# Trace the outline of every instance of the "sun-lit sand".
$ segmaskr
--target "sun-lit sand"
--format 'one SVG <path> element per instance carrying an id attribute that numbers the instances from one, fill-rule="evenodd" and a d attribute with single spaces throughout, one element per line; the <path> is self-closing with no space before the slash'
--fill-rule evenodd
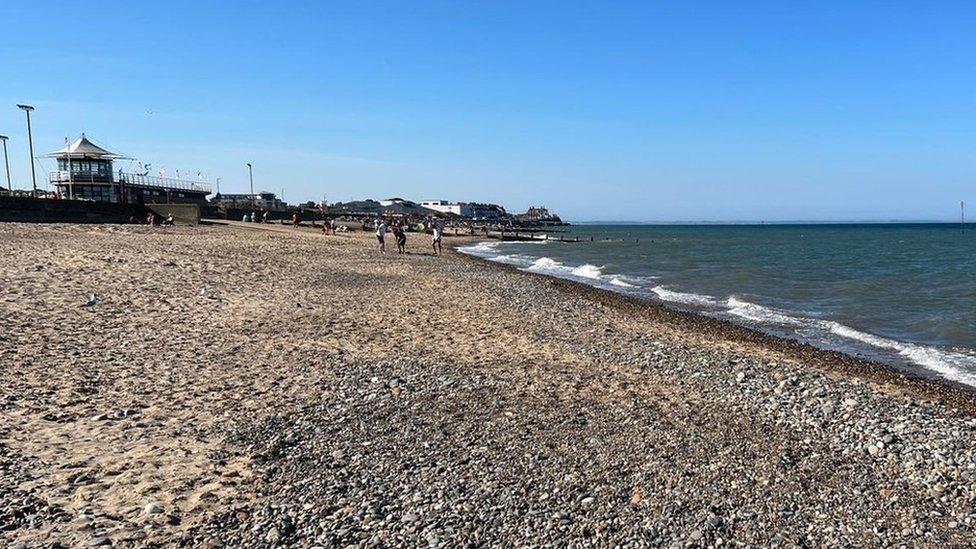
<path id="1" fill-rule="evenodd" d="M 432 258 L 426 236 L 409 234 L 408 255 L 379 255 L 369 232 L 327 237 L 310 229 L 233 225 L 171 228 L 0 224 L 0 540 L 34 546 L 175 544 L 208 545 L 296 544 L 302 546 L 520 544 L 753 544 L 968 544 L 976 526 L 976 421 L 970 396 L 736 329 L 559 281 L 486 264 L 452 253 Z"/>

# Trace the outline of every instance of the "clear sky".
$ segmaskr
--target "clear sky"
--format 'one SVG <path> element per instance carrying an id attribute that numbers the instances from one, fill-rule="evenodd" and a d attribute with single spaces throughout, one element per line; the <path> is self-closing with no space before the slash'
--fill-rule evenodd
<path id="1" fill-rule="evenodd" d="M 25 122 L 15 103 L 32 102 L 36 153 L 49 152 L 83 130 L 97 142 L 166 170 L 220 177 L 223 192 L 247 192 L 245 162 L 253 162 L 256 190 L 283 191 L 288 201 L 398 196 L 498 202 L 515 211 L 543 203 L 571 220 L 817 220 L 958 219 L 959 200 L 967 200 L 976 219 L 976 2 L 595 2 L 267 2 L 0 1 L 0 133 L 9 135 L 14 184 L 29 188 Z M 39 174 L 54 168 L 47 159 L 39 164 Z"/>

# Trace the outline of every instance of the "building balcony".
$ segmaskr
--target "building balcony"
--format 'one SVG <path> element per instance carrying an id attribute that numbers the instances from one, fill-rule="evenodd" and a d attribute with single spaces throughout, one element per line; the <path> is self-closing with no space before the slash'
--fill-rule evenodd
<path id="1" fill-rule="evenodd" d="M 185 191 L 204 194 L 210 194 L 212 187 L 207 183 L 182 179 L 167 178 L 135 174 L 121 174 L 121 180 L 126 186 L 156 189 L 166 191 Z M 116 182 L 112 176 L 97 173 L 75 172 L 69 176 L 68 171 L 56 171 L 49 174 L 49 181 L 56 185 L 63 185 L 71 183 L 78 184 L 112 184 Z"/>
<path id="2" fill-rule="evenodd" d="M 70 175 L 67 170 L 61 171 L 50 172 L 49 177 L 50 183 L 55 184 L 84 183 L 109 184 L 113 182 L 111 176 L 103 174 L 87 172 L 80 172 L 76 171 Z"/>

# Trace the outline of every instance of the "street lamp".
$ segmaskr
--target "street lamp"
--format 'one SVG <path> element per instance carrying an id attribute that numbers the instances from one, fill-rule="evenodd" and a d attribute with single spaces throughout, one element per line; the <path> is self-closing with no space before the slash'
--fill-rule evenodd
<path id="1" fill-rule="evenodd" d="M 252 197 L 252 209 L 256 208 L 256 199 L 254 193 L 252 164 L 247 162 L 246 166 L 247 165 L 249 172 L 250 189 L 250 193 Z"/>
<path id="2" fill-rule="evenodd" d="M 3 143 L 4 159 L 5 161 L 6 175 L 8 186 L 8 190 L 12 195 L 12 185 L 10 175 L 9 164 L 9 160 L 7 150 L 7 143 L 8 137 L 4 135 L 0 135 L 0 139 Z"/>
<path id="3" fill-rule="evenodd" d="M 32 177 L 33 191 L 33 195 L 37 197 L 37 190 L 36 175 L 34 163 L 34 155 L 32 141 L 32 137 L 30 117 L 30 112 L 34 110 L 34 107 L 26 104 L 18 104 L 17 107 L 26 112 L 29 143 L 30 161 Z"/>

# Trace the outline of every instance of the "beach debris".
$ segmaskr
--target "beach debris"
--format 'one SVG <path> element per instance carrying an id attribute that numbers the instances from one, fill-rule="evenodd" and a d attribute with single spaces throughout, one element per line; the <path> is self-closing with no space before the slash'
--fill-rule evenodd
<path id="1" fill-rule="evenodd" d="M 93 307 L 99 303 L 100 299 L 96 293 L 92 293 L 86 303 L 81 306 L 84 307 Z"/>
<path id="2" fill-rule="evenodd" d="M 635 486 L 632 491 L 632 496 L 630 500 L 631 505 L 638 505 L 642 501 L 643 495 L 643 488 L 639 486 Z"/>

